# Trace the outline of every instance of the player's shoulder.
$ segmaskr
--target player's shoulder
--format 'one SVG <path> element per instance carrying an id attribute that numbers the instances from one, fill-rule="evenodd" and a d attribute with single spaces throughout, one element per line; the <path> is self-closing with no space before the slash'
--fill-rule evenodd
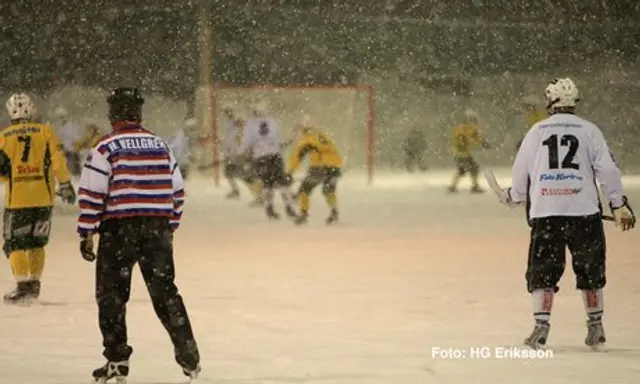
<path id="1" fill-rule="evenodd" d="M 12 124 L 3 129 L 0 134 L 6 137 L 17 134 L 49 134 L 54 130 L 47 124 L 36 122 L 30 122 L 26 121 Z"/>

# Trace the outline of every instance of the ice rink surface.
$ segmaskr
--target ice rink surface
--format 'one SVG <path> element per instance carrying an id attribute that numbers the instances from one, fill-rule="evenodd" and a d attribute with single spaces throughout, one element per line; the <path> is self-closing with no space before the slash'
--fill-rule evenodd
<path id="1" fill-rule="evenodd" d="M 416 176 L 379 174 L 374 187 L 365 187 L 364 178 L 347 175 L 339 191 L 342 221 L 332 228 L 323 224 L 327 211 L 319 190 L 312 197 L 311 224 L 300 228 L 287 221 L 268 223 L 261 209 L 249 208 L 247 193 L 241 201 L 225 201 L 226 184 L 216 189 L 208 179 L 189 182 L 185 218 L 175 240 L 177 281 L 186 302 L 201 351 L 203 372 L 199 382 L 227 384 L 351 384 L 504 383 L 632 383 L 640 381 L 640 324 L 638 320 L 640 291 L 640 230 L 622 234 L 608 222 L 609 282 L 605 294 L 605 325 L 609 340 L 607 353 L 590 352 L 582 344 L 586 332 L 584 311 L 569 268 L 555 302 L 550 340 L 553 357 L 534 359 L 498 358 L 498 347 L 518 347 L 532 328 L 531 304 L 523 278 L 529 233 L 521 210 L 501 207 L 493 194 L 471 195 L 464 183 L 456 196 L 445 193 L 450 174 L 439 170 Z M 57 209 L 43 284 L 43 305 L 0 308 L 0 384 L 64 384 L 89 382 L 90 372 L 103 363 L 93 292 L 94 266 L 80 259 L 75 231 L 75 215 L 70 209 Z M 134 291 L 128 309 L 129 335 L 134 348 L 129 384 L 185 383 L 175 362 L 168 337 L 156 319 L 138 272 L 134 277 Z M 637 178 L 626 179 L 630 201 L 640 205 L 640 188 Z M 434 348 L 451 349 L 465 354 L 464 358 L 446 360 L 432 354 Z M 2 263 L 1 288 L 9 291 L 14 285 L 7 263 Z M 488 351 L 488 358 L 473 358 L 475 347 Z"/>

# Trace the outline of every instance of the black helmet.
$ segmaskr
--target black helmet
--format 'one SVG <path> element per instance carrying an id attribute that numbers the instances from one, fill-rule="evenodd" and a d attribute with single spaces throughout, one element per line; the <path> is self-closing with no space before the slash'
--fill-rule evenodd
<path id="1" fill-rule="evenodd" d="M 115 88 L 110 94 L 107 99 L 109 106 L 109 114 L 108 114 L 110 121 L 141 121 L 141 111 L 144 100 L 140 92 L 137 88 L 127 87 Z"/>

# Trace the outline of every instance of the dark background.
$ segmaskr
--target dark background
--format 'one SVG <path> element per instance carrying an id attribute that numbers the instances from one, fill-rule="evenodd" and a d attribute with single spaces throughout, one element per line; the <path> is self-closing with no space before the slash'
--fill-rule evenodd
<path id="1" fill-rule="evenodd" d="M 210 1 L 206 2 L 144 1 L 64 1 L 38 0 L 0 3 L 0 45 L 3 58 L 0 62 L 0 87 L 45 90 L 57 79 L 104 87 L 135 80 L 141 82 L 146 91 L 166 94 L 176 98 L 188 97 L 197 81 L 197 16 L 205 7 L 210 10 L 215 33 L 214 79 L 228 83 L 330 83 L 344 76 L 354 81 L 362 71 L 394 69 L 399 59 L 411 62 L 430 75 L 410 74 L 424 81 L 435 75 L 466 76 L 513 71 L 535 71 L 571 62 L 583 63 L 604 58 L 621 62 L 633 62 L 640 54 L 640 5 L 631 1 L 456 0 L 452 1 L 275 1 Z"/>

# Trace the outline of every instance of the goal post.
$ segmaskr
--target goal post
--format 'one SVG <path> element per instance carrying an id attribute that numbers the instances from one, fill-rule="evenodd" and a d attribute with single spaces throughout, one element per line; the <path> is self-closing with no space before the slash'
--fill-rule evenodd
<path id="1" fill-rule="evenodd" d="M 219 162 L 221 155 L 220 145 L 224 132 L 225 117 L 222 110 L 229 106 L 240 118 L 250 119 L 251 107 L 258 103 L 265 105 L 268 113 L 278 119 L 282 130 L 280 139 L 284 141 L 292 137 L 294 125 L 303 121 L 305 117 L 310 118 L 311 122 L 334 140 L 345 160 L 344 169 L 345 173 L 357 173 L 364 174 L 367 183 L 371 184 L 373 180 L 374 158 L 374 107 L 375 101 L 374 88 L 369 85 L 304 86 L 234 85 L 223 85 L 217 84 L 209 90 L 208 110 L 211 114 L 207 117 L 211 137 L 209 141 L 214 181 L 218 186 L 220 178 Z"/>

